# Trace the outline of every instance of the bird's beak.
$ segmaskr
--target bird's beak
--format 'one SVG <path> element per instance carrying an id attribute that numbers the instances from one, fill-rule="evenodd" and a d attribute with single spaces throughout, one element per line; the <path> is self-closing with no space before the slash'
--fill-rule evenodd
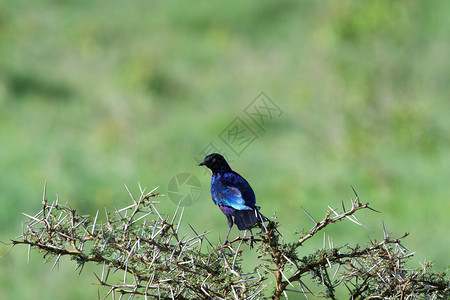
<path id="1" fill-rule="evenodd" d="M 202 162 L 197 166 L 201 166 L 205 165 L 204 162 Z"/>

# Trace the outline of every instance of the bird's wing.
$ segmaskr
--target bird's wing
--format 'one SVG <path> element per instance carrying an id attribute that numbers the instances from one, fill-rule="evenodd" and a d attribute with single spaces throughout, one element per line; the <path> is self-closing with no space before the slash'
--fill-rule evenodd
<path id="1" fill-rule="evenodd" d="M 235 187 L 240 191 L 241 195 L 241 196 L 244 200 L 245 205 L 254 209 L 256 201 L 254 192 L 250 185 L 242 176 L 237 173 L 233 171 L 229 173 L 226 174 L 229 176 L 225 176 L 225 180 L 229 180 L 229 184 Z"/>
<path id="2" fill-rule="evenodd" d="M 221 185 L 212 194 L 214 202 L 219 205 L 228 206 L 233 208 L 237 210 L 247 210 L 252 208 L 245 204 L 245 200 L 243 199 L 242 194 L 238 188 L 231 186 L 225 185 Z"/>
<path id="3" fill-rule="evenodd" d="M 237 210 L 249 210 L 255 208 L 255 196 L 253 190 L 245 179 L 235 172 L 231 171 L 213 178 L 212 187 L 212 194 L 214 202 L 219 205 L 223 205 L 231 207 Z"/>

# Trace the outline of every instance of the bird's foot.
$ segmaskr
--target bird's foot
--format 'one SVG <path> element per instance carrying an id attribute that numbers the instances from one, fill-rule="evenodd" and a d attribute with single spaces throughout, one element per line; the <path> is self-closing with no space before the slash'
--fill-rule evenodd
<path id="1" fill-rule="evenodd" d="M 227 248 L 233 251 L 232 243 L 228 241 L 226 241 L 220 246 L 223 248 Z"/>
<path id="2" fill-rule="evenodd" d="M 250 249 L 253 249 L 253 241 L 254 243 L 253 233 L 250 237 Z"/>

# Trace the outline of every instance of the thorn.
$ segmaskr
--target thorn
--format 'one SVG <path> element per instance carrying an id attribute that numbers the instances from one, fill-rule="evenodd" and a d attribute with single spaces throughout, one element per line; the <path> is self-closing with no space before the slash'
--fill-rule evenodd
<path id="1" fill-rule="evenodd" d="M 314 222 L 315 223 L 317 224 L 318 222 L 305 210 L 302 206 L 302 208 L 304 211 Z"/>
<path id="2" fill-rule="evenodd" d="M 181 225 L 182 220 L 184 213 L 184 211 L 185 207 L 183 206 L 181 211 L 179 219 L 176 230 L 175 231 L 176 234 L 178 235 L 180 225 Z"/>
<path id="3" fill-rule="evenodd" d="M 53 270 L 58 263 L 60 259 L 62 254 L 60 253 L 57 257 L 51 269 L 53 272 Z"/>
<path id="4" fill-rule="evenodd" d="M 201 236 L 198 234 L 197 233 L 193 227 L 188 223 L 188 224 L 194 233 L 199 237 Z M 206 236 L 206 233 L 205 236 L 204 236 L 206 240 L 212 248 L 213 247 L 214 247 L 211 242 L 210 242 Z M 213 230 L 206 232 L 208 233 L 213 232 L 211 231 Z"/>
<path id="5" fill-rule="evenodd" d="M 235 269 L 235 265 L 238 254 L 243 241 L 243 239 L 240 240 L 240 241 L 237 249 L 233 259 L 231 268 L 234 270 Z"/>
<path id="6" fill-rule="evenodd" d="M 359 204 L 360 203 L 359 198 L 359 196 L 356 191 L 352 185 L 350 185 L 356 197 L 355 201 L 356 200 Z"/>
<path id="7" fill-rule="evenodd" d="M 383 220 L 382 223 L 383 231 L 384 235 L 384 239 L 387 239 L 389 236 L 386 230 L 385 225 Z"/>
<path id="8" fill-rule="evenodd" d="M 175 219 L 178 213 L 182 200 L 178 202 L 177 206 L 172 218 L 171 223 L 172 225 L 175 221 Z"/>
<path id="9" fill-rule="evenodd" d="M 159 195 L 159 193 L 153 193 L 160 187 L 158 186 L 156 187 L 148 193 L 146 194 L 144 198 L 147 199 L 151 198 L 149 197 L 154 197 Z"/>
<path id="10" fill-rule="evenodd" d="M 367 205 L 369 204 L 366 204 L 366 208 L 367 208 L 375 212 L 380 213 L 381 213 L 381 212 L 372 208 Z"/>
<path id="11" fill-rule="evenodd" d="M 96 277 L 99 282 L 99 283 L 103 283 L 102 282 L 96 273 L 95 272 L 93 273 L 95 277 Z"/>
<path id="12" fill-rule="evenodd" d="M 29 218 L 34 220 L 38 223 L 39 223 L 43 220 L 40 220 L 34 217 L 22 212 L 22 214 Z"/>
<path id="13" fill-rule="evenodd" d="M 47 203 L 46 196 L 47 180 L 46 178 L 44 184 L 43 196 L 41 204 L 42 203 L 44 205 L 48 204 Z"/>
<path id="14" fill-rule="evenodd" d="M 95 218 L 93 223 L 91 235 L 93 235 L 95 230 L 97 220 L 98 216 L 99 210 L 97 210 Z"/>
<path id="15" fill-rule="evenodd" d="M 125 182 L 123 182 L 124 185 L 129 194 L 133 201 L 136 206 L 138 204 L 131 192 Z"/>
<path id="16" fill-rule="evenodd" d="M 359 225 L 364 227 L 369 230 L 372 230 L 360 221 L 357 219 L 355 215 L 352 215 L 352 216 L 354 219 L 355 220 L 359 223 Z"/>
<path id="17" fill-rule="evenodd" d="M 334 249 L 334 245 L 333 240 L 330 235 L 329 237 L 328 235 L 328 239 L 329 247 L 331 250 Z"/>
<path id="18" fill-rule="evenodd" d="M 282 271 L 281 269 L 277 270 L 280 272 L 282 276 L 286 281 L 287 283 L 293 287 L 295 287 L 290 281 L 287 277 Z"/>

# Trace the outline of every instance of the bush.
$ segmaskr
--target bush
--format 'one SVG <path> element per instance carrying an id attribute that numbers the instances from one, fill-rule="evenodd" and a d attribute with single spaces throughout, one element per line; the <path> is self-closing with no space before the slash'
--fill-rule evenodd
<path id="1" fill-rule="evenodd" d="M 49 204 L 44 191 L 42 210 L 33 216 L 29 215 L 21 237 L 12 241 L 12 246 L 25 244 L 42 252 L 47 261 L 54 259 L 56 265 L 62 256 L 67 255 L 73 258 L 81 272 L 86 263 L 93 262 L 102 265 L 101 274 L 95 274 L 98 280 L 97 284 L 106 288 L 104 298 L 117 294 L 131 298 L 138 296 L 184 299 L 198 298 L 239 299 L 271 298 L 279 299 L 289 292 L 302 294 L 307 298 L 311 295 L 336 299 L 336 288 L 343 287 L 347 288 L 349 299 L 409 299 L 413 298 L 449 299 L 449 281 L 444 273 L 438 273 L 431 270 L 431 263 L 416 269 L 407 268 L 406 263 L 412 255 L 401 243 L 408 233 L 398 238 L 391 238 L 385 231 L 383 241 L 369 241 L 367 246 L 352 245 L 335 246 L 330 239 L 324 247 L 307 256 L 299 257 L 299 248 L 326 227 L 345 219 L 364 226 L 355 216 L 356 211 L 370 208 L 368 204 L 362 204 L 357 194 L 347 210 L 343 202 L 341 213 L 330 207 L 322 220 L 318 222 L 305 210 L 315 224 L 311 230 L 298 235 L 298 240 L 293 243 L 286 243 L 277 229 L 279 225 L 275 220 L 267 220 L 262 226 L 262 233 L 235 238 L 226 245 L 213 245 L 208 239 L 209 231 L 199 233 L 189 225 L 193 236 L 180 236 L 180 227 L 186 226 L 182 221 L 184 209 L 179 205 L 171 217 L 158 211 L 156 198 L 160 195 L 153 190 L 147 193 L 140 187 L 141 195 L 136 199 L 127 188 L 133 202 L 127 207 L 106 213 L 106 222 L 99 221 L 98 212 L 95 217 L 78 215 L 75 210 L 56 201 Z M 259 259 L 251 273 L 242 269 L 242 257 L 245 243 L 256 247 Z M 110 271 L 122 273 L 120 280 L 112 276 Z M 319 285 L 319 291 L 313 291 L 310 287 L 315 282 Z"/>

